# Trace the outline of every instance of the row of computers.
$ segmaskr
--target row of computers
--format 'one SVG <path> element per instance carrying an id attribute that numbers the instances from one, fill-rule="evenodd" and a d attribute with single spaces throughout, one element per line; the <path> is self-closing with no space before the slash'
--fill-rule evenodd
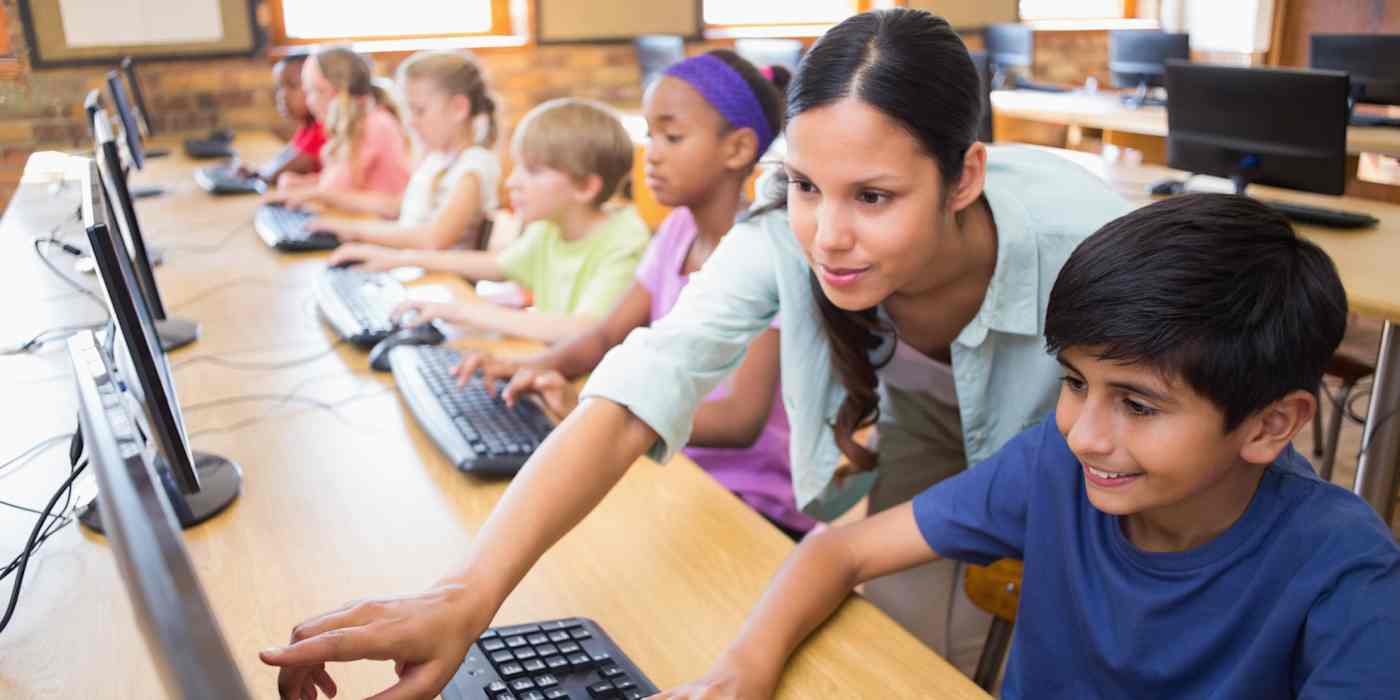
<path id="1" fill-rule="evenodd" d="M 159 296 L 106 110 L 99 106 L 94 112 L 95 158 L 85 163 L 82 179 L 82 216 L 95 265 L 113 321 L 105 333 L 82 332 L 69 340 L 68 351 L 80 405 L 79 440 L 98 481 L 98 498 L 80 509 L 79 521 L 110 538 L 138 618 L 170 694 L 182 697 L 249 697 L 179 537 L 179 530 L 215 517 L 239 496 L 243 471 L 230 459 L 192 451 L 154 312 Z M 610 697 L 643 697 L 656 689 L 593 621 L 573 618 L 490 630 L 476 643 L 443 697 L 471 698 L 504 696 L 554 698 L 597 692 Z M 509 410 L 482 392 L 458 391 L 444 361 L 429 368 L 420 354 L 455 359 L 443 349 L 403 347 L 392 353 L 395 374 L 414 412 L 438 419 L 466 456 L 456 463 L 475 472 L 513 474 L 550 426 L 531 421 L 529 439 L 510 434 Z M 465 441 L 455 424 L 465 422 L 477 442 Z"/>

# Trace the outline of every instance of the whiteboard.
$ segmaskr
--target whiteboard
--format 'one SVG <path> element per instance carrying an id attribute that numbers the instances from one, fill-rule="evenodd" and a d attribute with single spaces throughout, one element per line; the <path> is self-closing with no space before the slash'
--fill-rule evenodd
<path id="1" fill-rule="evenodd" d="M 225 37 L 219 2 L 180 0 L 58 0 L 66 44 L 73 48 L 118 45 L 153 45 L 219 41 Z"/>

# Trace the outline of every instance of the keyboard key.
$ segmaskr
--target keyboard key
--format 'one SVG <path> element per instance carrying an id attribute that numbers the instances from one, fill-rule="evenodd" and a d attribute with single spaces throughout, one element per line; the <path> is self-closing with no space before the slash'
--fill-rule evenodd
<path id="1" fill-rule="evenodd" d="M 544 661 L 537 658 L 522 661 L 522 666 L 526 672 L 535 673 L 546 670 L 547 667 Z"/>
<path id="2" fill-rule="evenodd" d="M 544 660 L 548 668 L 552 671 L 564 671 L 568 669 L 570 665 L 569 661 L 565 658 L 561 656 L 552 656 Z"/>
<path id="3" fill-rule="evenodd" d="M 556 621 L 545 622 L 540 625 L 541 629 L 547 632 L 556 630 L 565 629 L 571 625 L 571 622 L 567 620 L 554 620 Z"/>
<path id="4" fill-rule="evenodd" d="M 489 656 L 493 665 L 497 665 L 514 661 L 516 658 L 515 654 L 508 650 L 504 650 L 500 651 L 494 652 Z"/>
<path id="5" fill-rule="evenodd" d="M 587 654 L 579 653 L 568 657 L 569 663 L 576 668 L 589 668 L 592 664 L 592 660 Z"/>
<path id="6" fill-rule="evenodd" d="M 508 686 L 503 681 L 496 681 L 483 688 L 488 694 L 494 696 L 494 695 L 508 691 Z"/>
<path id="7" fill-rule="evenodd" d="M 559 648 L 552 644 L 544 644 L 535 647 L 535 651 L 541 656 L 553 656 L 559 653 Z"/>
<path id="8" fill-rule="evenodd" d="M 571 637 L 576 640 L 583 640 L 591 638 L 591 634 L 587 629 L 581 628 L 576 628 L 569 631 Z"/>
<path id="9" fill-rule="evenodd" d="M 647 694 L 642 691 L 634 689 L 623 691 L 621 697 L 625 700 L 642 700 L 647 697 Z"/>
<path id="10" fill-rule="evenodd" d="M 535 650 L 527 646 L 517 649 L 515 653 L 516 658 L 521 660 L 532 659 L 536 658 L 538 655 Z"/>
<path id="11" fill-rule="evenodd" d="M 612 662 L 612 658 L 610 654 L 606 652 L 593 653 L 590 659 L 593 664 L 602 665 L 607 665 Z"/>
<path id="12" fill-rule="evenodd" d="M 526 637 L 527 641 L 532 645 L 538 646 L 545 644 L 549 641 L 547 636 L 541 632 L 536 634 L 533 634 Z"/>
<path id="13" fill-rule="evenodd" d="M 636 688 L 636 683 L 629 678 L 625 677 L 612 679 L 614 686 L 620 691 L 630 690 Z"/>
<path id="14" fill-rule="evenodd" d="M 613 679 L 614 677 L 624 675 L 624 671 L 615 665 L 608 665 L 599 669 L 599 674 L 607 679 Z"/>
<path id="15" fill-rule="evenodd" d="M 551 700 L 568 699 L 569 695 L 567 691 L 561 688 L 553 688 L 545 691 L 545 696 L 546 700 Z"/>
<path id="16" fill-rule="evenodd" d="M 615 696 L 615 689 L 612 683 L 607 681 L 602 681 L 588 686 L 587 689 L 591 697 L 596 698 L 610 698 Z"/>
<path id="17" fill-rule="evenodd" d="M 529 645 L 524 636 L 512 636 L 505 639 L 508 648 L 515 649 Z"/>
<path id="18" fill-rule="evenodd" d="M 571 642 L 567 642 L 558 646 L 559 653 L 567 654 L 579 653 L 582 649 L 578 644 Z"/>
<path id="19" fill-rule="evenodd" d="M 503 640 L 496 638 L 494 639 L 488 639 L 480 642 L 481 649 L 486 652 L 495 652 L 504 649 L 506 645 Z"/>
<path id="20" fill-rule="evenodd" d="M 521 693 L 525 691 L 535 689 L 535 682 L 530 677 L 523 677 L 511 681 L 509 684 L 511 690 L 517 693 Z"/>
<path id="21" fill-rule="evenodd" d="M 535 677 L 534 679 L 536 686 L 540 688 L 546 688 L 558 685 L 557 677 L 547 674 Z"/>
<path id="22" fill-rule="evenodd" d="M 556 643 L 569 642 L 571 638 L 568 632 L 562 631 L 557 631 L 549 634 L 548 637 L 549 641 Z"/>
<path id="23" fill-rule="evenodd" d="M 525 624 L 499 628 L 498 630 L 502 636 L 525 635 L 540 632 L 541 628 L 539 624 Z M 438 357 L 443 357 L 444 353 L 442 352 L 432 353 Z M 429 350 L 441 350 L 438 348 L 426 348 Z"/>
<path id="24" fill-rule="evenodd" d="M 501 665 L 497 670 L 500 675 L 508 679 L 524 674 L 525 672 L 522 666 L 519 663 L 512 662 Z"/>
<path id="25" fill-rule="evenodd" d="M 545 695 L 537 690 L 533 690 L 523 693 L 518 700 L 545 700 Z"/>

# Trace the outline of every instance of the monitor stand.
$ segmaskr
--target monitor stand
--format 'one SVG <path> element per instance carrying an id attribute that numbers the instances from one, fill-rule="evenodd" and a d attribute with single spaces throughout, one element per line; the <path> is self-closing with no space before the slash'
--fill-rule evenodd
<path id="1" fill-rule="evenodd" d="M 146 158 L 162 158 L 167 157 L 173 152 L 169 149 L 147 149 L 143 151 Z"/>
<path id="2" fill-rule="evenodd" d="M 240 492 L 242 483 L 241 470 L 237 464 L 222 457 L 194 450 L 193 454 L 201 488 L 197 494 L 182 494 L 174 481 L 164 457 L 157 457 L 156 470 L 182 529 L 187 529 L 203 522 L 220 513 L 236 499 Z M 83 525 L 94 532 L 103 533 L 97 499 L 93 500 L 79 508 L 78 517 Z"/>
<path id="3" fill-rule="evenodd" d="M 199 337 L 199 323 L 193 320 L 173 317 L 155 320 L 156 330 L 162 350 L 168 352 L 193 343 Z"/>
<path id="4" fill-rule="evenodd" d="M 135 199 L 148 198 L 162 195 L 166 193 L 166 189 L 157 185 L 137 185 L 129 188 L 130 195 Z"/>

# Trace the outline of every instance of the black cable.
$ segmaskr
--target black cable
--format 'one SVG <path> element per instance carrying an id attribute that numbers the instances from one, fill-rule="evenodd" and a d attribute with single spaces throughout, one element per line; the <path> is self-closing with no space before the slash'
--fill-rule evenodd
<path id="1" fill-rule="evenodd" d="M 7 627 L 15 611 L 29 558 L 40 543 L 40 534 L 44 533 L 44 539 L 56 532 L 54 528 L 46 531 L 46 525 L 51 525 L 48 515 L 53 509 L 60 497 L 66 493 L 71 500 L 71 488 L 75 480 L 84 470 L 88 462 L 84 460 L 75 464 L 70 474 L 63 484 L 53 495 L 44 509 L 44 516 L 39 519 L 32 530 L 25 548 L 19 557 L 16 570 L 16 578 L 6 610 L 0 621 L 0 634 Z M 1 581 L 8 571 L 0 575 Z"/>
<path id="2" fill-rule="evenodd" d="M 44 265 L 65 282 L 76 290 L 90 299 L 102 309 L 104 315 L 108 314 L 107 304 L 104 300 L 89 288 L 65 274 L 44 255 L 41 245 L 46 244 L 59 247 L 69 254 L 82 255 L 84 251 L 51 237 L 33 239 L 33 246 L 36 254 Z"/>

